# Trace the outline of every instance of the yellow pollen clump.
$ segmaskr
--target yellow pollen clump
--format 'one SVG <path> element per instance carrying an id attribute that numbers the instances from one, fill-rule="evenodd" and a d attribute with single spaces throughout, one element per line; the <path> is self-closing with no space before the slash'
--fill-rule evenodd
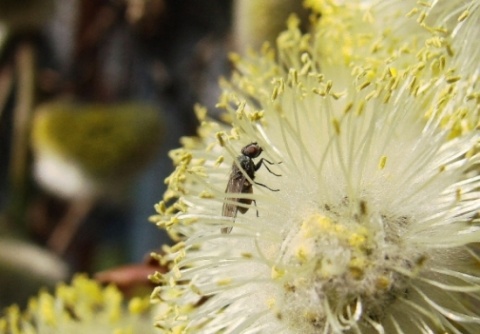
<path id="1" fill-rule="evenodd" d="M 386 290 L 390 287 L 391 281 L 388 277 L 384 276 L 381 276 L 377 278 L 376 283 L 376 287 L 382 290 Z"/>
<path id="2" fill-rule="evenodd" d="M 162 290 L 160 298 L 165 301 L 174 300 L 179 297 L 183 295 L 183 292 L 179 289 L 172 286 L 170 289 L 166 290 Z"/>
<path id="3" fill-rule="evenodd" d="M 387 161 L 387 157 L 386 156 L 382 156 L 379 162 L 379 169 L 384 169 L 386 165 Z"/>
<path id="4" fill-rule="evenodd" d="M 215 162 L 214 165 L 216 167 L 220 166 L 223 162 L 224 160 L 224 156 L 220 156 Z"/>
<path id="5" fill-rule="evenodd" d="M 231 278 L 225 278 L 217 281 L 217 285 L 222 286 L 226 286 L 231 284 L 232 280 Z"/>
<path id="6" fill-rule="evenodd" d="M 133 297 L 128 304 L 128 309 L 130 313 L 135 314 L 141 314 L 145 312 L 149 309 L 150 305 L 150 301 L 149 298 L 147 298 Z"/>
<path id="7" fill-rule="evenodd" d="M 163 214 L 166 212 L 167 208 L 164 201 L 159 202 L 161 203 L 155 204 L 154 208 L 158 213 Z"/>
<path id="8" fill-rule="evenodd" d="M 367 265 L 367 259 L 363 257 L 356 257 L 352 259 L 351 259 L 349 263 L 349 267 L 352 268 L 364 269 Z"/>
<path id="9" fill-rule="evenodd" d="M 337 238 L 348 244 L 352 248 L 357 249 L 365 247 L 368 241 L 368 233 L 367 229 L 361 226 L 355 226 L 349 227 L 343 224 L 335 223 L 331 218 L 318 214 L 313 214 L 304 221 L 301 228 L 302 234 L 304 238 L 315 238 L 321 236 L 330 235 Z M 304 245 L 300 245 L 296 251 L 296 255 L 299 261 L 303 262 L 308 259 L 310 251 Z"/>
<path id="10" fill-rule="evenodd" d="M 317 236 L 320 233 L 324 233 L 332 229 L 333 225 L 334 226 L 330 218 L 319 214 L 314 214 L 306 219 L 302 224 L 301 229 L 305 238 L 309 238 Z"/>
<path id="11" fill-rule="evenodd" d="M 357 233 L 353 233 L 349 236 L 348 241 L 349 245 L 355 248 L 359 248 L 365 245 L 365 244 L 367 240 L 365 236 L 361 234 Z"/>
<path id="12" fill-rule="evenodd" d="M 358 257 L 351 259 L 349 263 L 349 270 L 351 275 L 356 279 L 360 279 L 363 277 L 365 270 L 367 266 L 367 260 L 363 257 Z"/>
<path id="13" fill-rule="evenodd" d="M 207 112 L 207 108 L 203 107 L 199 105 L 195 105 L 194 107 L 194 111 L 196 116 L 199 121 L 203 121 L 206 120 Z"/>
<path id="14" fill-rule="evenodd" d="M 346 233 L 348 232 L 345 226 L 341 225 L 335 225 L 333 230 L 335 234 L 336 234 L 341 237 Z"/>
<path id="15" fill-rule="evenodd" d="M 201 198 L 208 199 L 210 199 L 214 198 L 214 194 L 213 194 L 210 192 L 205 190 L 203 191 L 199 194 L 200 199 Z"/>
<path id="16" fill-rule="evenodd" d="M 465 10 L 458 18 L 458 22 L 462 22 L 463 21 L 469 17 L 470 13 L 468 10 Z"/>
<path id="17" fill-rule="evenodd" d="M 250 113 L 248 116 L 250 120 L 251 121 L 253 122 L 261 120 L 264 116 L 264 111 L 257 111 Z"/>
<path id="18" fill-rule="evenodd" d="M 393 78 L 397 77 L 398 73 L 398 70 L 396 68 L 392 67 L 390 67 L 389 70 L 389 72 L 392 78 L 393 76 Z"/>
<path id="19" fill-rule="evenodd" d="M 310 257 L 310 253 L 306 248 L 306 247 L 302 245 L 297 249 L 296 254 L 297 258 L 301 263 L 305 263 Z"/>
<path id="20" fill-rule="evenodd" d="M 198 295 L 202 295 L 202 291 L 194 284 L 190 283 L 189 286 L 191 290 L 192 291 L 196 294 Z"/>
<path id="21" fill-rule="evenodd" d="M 46 292 L 41 292 L 38 299 L 38 309 L 41 313 L 43 319 L 45 323 L 51 326 L 53 326 L 57 323 L 56 320 L 54 308 L 54 298 Z"/>
<path id="22" fill-rule="evenodd" d="M 337 135 L 340 134 L 340 124 L 338 120 L 337 119 L 333 119 L 332 122 L 332 124 L 334 128 L 335 132 Z"/>
<path id="23" fill-rule="evenodd" d="M 273 309 L 274 308 L 276 304 L 276 300 L 274 298 L 270 298 L 269 300 L 268 298 L 266 305 L 267 303 L 267 306 L 269 309 Z"/>
<path id="24" fill-rule="evenodd" d="M 272 279 L 278 279 L 284 276 L 285 274 L 285 270 L 279 268 L 275 266 L 273 266 L 271 271 L 271 275 Z"/>

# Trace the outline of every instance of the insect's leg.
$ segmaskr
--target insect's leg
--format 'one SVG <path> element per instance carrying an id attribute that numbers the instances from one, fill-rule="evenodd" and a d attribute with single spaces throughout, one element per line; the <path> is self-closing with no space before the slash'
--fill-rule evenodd
<path id="1" fill-rule="evenodd" d="M 277 163 L 270 162 L 270 161 L 264 158 L 261 158 L 261 160 L 263 160 L 269 164 L 271 165 L 278 164 L 282 164 L 282 161 L 281 161 Z"/>
<path id="2" fill-rule="evenodd" d="M 271 171 L 270 168 L 264 163 L 266 162 L 271 165 L 275 164 L 271 162 L 266 159 L 262 158 L 261 158 L 257 164 L 255 166 L 255 171 L 256 171 L 261 167 L 262 163 L 268 171 L 272 174 L 276 176 L 282 176 L 279 174 L 277 174 Z"/>
<path id="3" fill-rule="evenodd" d="M 257 182 L 254 181 L 255 184 L 261 186 L 270 190 L 270 191 L 274 191 L 275 192 L 279 191 L 279 189 L 273 189 L 264 184 Z"/>
<path id="4" fill-rule="evenodd" d="M 256 210 L 256 216 L 259 217 L 258 206 L 257 208 L 256 200 L 252 199 L 253 204 L 254 203 Z"/>
<path id="5" fill-rule="evenodd" d="M 234 227 L 231 226 L 227 227 L 222 227 L 221 229 L 221 233 L 224 234 L 229 234 L 233 228 Z"/>

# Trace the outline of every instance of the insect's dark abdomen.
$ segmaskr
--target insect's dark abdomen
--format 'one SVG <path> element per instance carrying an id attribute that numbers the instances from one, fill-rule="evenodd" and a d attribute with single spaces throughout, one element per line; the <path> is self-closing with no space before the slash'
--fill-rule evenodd
<path id="1" fill-rule="evenodd" d="M 247 181 L 246 182 L 243 187 L 242 192 L 243 193 L 248 194 L 252 194 L 253 192 L 253 188 L 251 184 Z M 237 201 L 243 204 L 249 205 L 252 203 L 252 199 L 241 198 Z M 247 212 L 249 208 L 247 207 L 238 206 L 237 208 L 240 213 L 244 214 Z"/>

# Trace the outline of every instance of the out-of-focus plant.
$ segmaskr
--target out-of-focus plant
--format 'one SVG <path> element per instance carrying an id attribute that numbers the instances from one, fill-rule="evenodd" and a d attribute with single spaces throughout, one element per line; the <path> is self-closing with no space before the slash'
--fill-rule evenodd
<path id="1" fill-rule="evenodd" d="M 302 6 L 302 1 L 294 0 L 235 0 L 234 4 L 233 41 L 238 52 L 244 52 L 250 48 L 259 49 L 265 42 L 274 43 L 279 33 L 285 29 L 285 22 L 289 15 L 296 13 L 302 20 L 306 24 L 308 14 L 304 6 Z"/>
<path id="2" fill-rule="evenodd" d="M 49 242 L 50 247 L 60 253 L 64 252 L 80 223 L 89 212 L 98 199 L 105 198 L 110 200 L 121 199 L 134 177 L 149 160 L 156 156 L 156 150 L 163 136 L 163 124 L 159 111 L 151 106 L 140 103 L 106 104 L 86 104 L 82 105 L 69 102 L 54 102 L 39 107 L 34 117 L 32 129 L 32 144 L 34 152 L 34 176 L 38 183 L 46 189 L 59 197 L 72 200 L 71 209 L 53 232 Z"/>
<path id="3" fill-rule="evenodd" d="M 68 274 L 68 269 L 65 263 L 56 256 L 41 248 L 28 243 L 2 237 L 0 240 L 0 287 L 0 308 L 2 309 L 12 303 L 25 304 L 29 297 L 37 292 L 40 287 L 47 287 L 51 288 L 59 281 L 66 279 Z"/>
<path id="4" fill-rule="evenodd" d="M 57 102 L 40 106 L 36 111 L 32 129 L 32 144 L 35 156 L 34 171 L 37 182 L 60 197 L 73 198 L 99 196 L 107 194 L 114 195 L 131 180 L 134 175 L 155 155 L 155 150 L 163 136 L 163 125 L 159 111 L 154 107 L 140 103 L 108 104 L 77 104 L 65 102 Z"/>
<path id="5" fill-rule="evenodd" d="M 20 1 L 12 0 L 2 0 L 0 3 L 0 24 L 4 25 L 9 31 L 22 32 L 34 31 L 43 25 L 52 15 L 54 7 L 54 0 L 24 0 Z"/>
<path id="6" fill-rule="evenodd" d="M 21 1 L 5 0 L 0 3 L 0 116 L 4 116 L 7 103 L 10 97 L 14 94 L 14 102 L 11 128 L 12 132 L 10 140 L 11 154 L 9 158 L 9 182 L 8 187 L 9 201 L 7 210 L 12 221 L 16 231 L 10 234 L 15 234 L 20 231 L 24 232 L 25 215 L 27 198 L 29 157 L 28 153 L 30 125 L 32 112 L 35 105 L 36 87 L 35 79 L 36 71 L 36 53 L 33 41 L 35 40 L 46 23 L 52 17 L 54 10 L 54 0 L 27 0 Z M 0 120 L 5 121 L 6 117 L 1 117 Z"/>
<path id="7" fill-rule="evenodd" d="M 45 291 L 40 293 L 37 297 L 31 299 L 26 310 L 22 313 L 16 305 L 7 309 L 4 317 L 0 319 L 0 333 L 35 333 L 39 334 L 112 333 L 126 334 L 147 333 L 156 333 L 152 324 L 153 318 L 151 306 L 148 297 L 135 297 L 129 300 L 125 300 L 121 293 L 113 286 L 102 287 L 98 283 L 80 275 L 75 277 L 70 285 L 60 284 L 56 289 L 55 293 L 51 294 Z"/>

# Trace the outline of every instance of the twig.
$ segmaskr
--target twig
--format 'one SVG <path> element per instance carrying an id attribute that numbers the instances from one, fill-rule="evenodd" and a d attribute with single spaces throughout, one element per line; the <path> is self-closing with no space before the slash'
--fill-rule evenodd
<path id="1" fill-rule="evenodd" d="M 15 58 L 15 64 L 17 83 L 15 106 L 13 118 L 12 149 L 9 170 L 11 202 L 11 208 L 14 220 L 23 220 L 24 216 L 27 187 L 29 140 L 31 117 L 34 103 L 35 85 L 34 77 L 35 75 L 35 51 L 33 45 L 28 42 L 23 42 L 18 47 Z"/>
<path id="2" fill-rule="evenodd" d="M 11 67 L 7 65 L 7 66 L 2 69 L 0 69 L 0 121 L 4 110 L 13 86 L 13 71 Z"/>
<path id="3" fill-rule="evenodd" d="M 95 201 L 90 198 L 85 198 L 83 199 L 76 199 L 70 204 L 67 211 L 54 230 L 51 234 L 47 242 L 48 247 L 56 253 L 56 254 L 61 255 L 65 253 L 85 218 L 90 212 L 94 205 Z"/>

